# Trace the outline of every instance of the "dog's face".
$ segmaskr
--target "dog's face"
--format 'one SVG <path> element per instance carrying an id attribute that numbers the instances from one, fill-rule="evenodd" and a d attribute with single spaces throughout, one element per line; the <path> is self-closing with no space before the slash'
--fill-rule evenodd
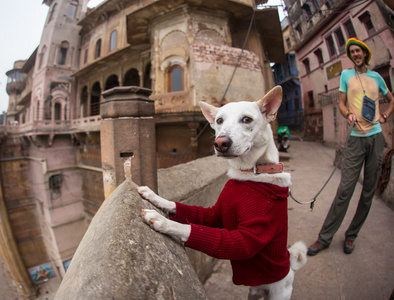
<path id="1" fill-rule="evenodd" d="M 282 90 L 279 85 L 271 90 L 261 99 L 255 102 L 232 102 L 220 108 L 217 108 L 204 102 L 199 102 L 204 115 L 214 129 L 216 137 L 215 142 L 215 151 L 217 155 L 227 158 L 233 158 L 245 156 L 249 153 L 254 151 L 256 148 L 261 149 L 266 144 L 268 139 L 272 138 L 272 132 L 268 124 L 276 118 L 276 114 L 282 99 Z"/>

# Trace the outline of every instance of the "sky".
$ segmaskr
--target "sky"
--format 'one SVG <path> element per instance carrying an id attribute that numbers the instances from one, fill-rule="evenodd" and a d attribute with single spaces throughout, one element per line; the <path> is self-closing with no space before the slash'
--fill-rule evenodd
<path id="1" fill-rule="evenodd" d="M 47 5 L 42 4 L 43 0 L 10 0 L 3 1 L 0 13 L 0 39 L 1 43 L 0 47 L 1 51 L 0 56 L 0 113 L 7 110 L 8 104 L 8 95 L 6 92 L 7 77 L 6 72 L 13 69 L 13 65 L 16 60 L 27 60 L 38 46 L 40 42 L 42 32 L 49 8 Z M 87 6 L 91 8 L 100 4 L 104 0 L 90 0 Z M 282 0 L 269 0 L 267 5 L 279 5 Z M 282 19 L 281 9 L 279 9 L 280 13 L 280 18 Z"/>

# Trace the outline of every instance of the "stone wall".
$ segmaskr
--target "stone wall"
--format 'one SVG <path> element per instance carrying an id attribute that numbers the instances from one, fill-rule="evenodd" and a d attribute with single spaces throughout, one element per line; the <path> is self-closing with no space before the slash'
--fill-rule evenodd
<path id="1" fill-rule="evenodd" d="M 257 55 L 252 52 L 245 50 L 242 54 L 238 67 L 234 73 L 234 68 L 237 64 L 241 49 L 229 47 L 224 45 L 213 45 L 194 43 L 191 47 L 193 81 L 194 85 L 195 100 L 196 106 L 201 100 L 216 105 L 222 105 L 228 102 L 247 101 L 255 101 L 261 98 L 266 92 L 266 88 L 261 67 L 261 63 Z M 229 89 L 222 101 L 227 86 L 231 79 L 233 74 L 234 76 Z"/>
<path id="2" fill-rule="evenodd" d="M 394 197 L 393 199 L 394 191 L 394 156 L 392 156 L 391 159 L 391 168 L 389 180 L 383 191 L 380 195 L 380 196 L 385 203 L 393 210 L 394 210 Z"/>
<path id="3" fill-rule="evenodd" d="M 195 251 L 187 251 L 187 255 L 181 244 L 171 237 L 158 233 L 145 224 L 140 216 L 141 208 L 154 208 L 150 203 L 142 199 L 136 191 L 136 185 L 128 179 L 118 186 L 103 204 L 93 219 L 75 254 L 68 270 L 56 295 L 56 299 L 94 299 L 98 297 L 102 298 L 127 299 L 206 299 L 205 292 L 201 283 L 207 279 L 212 273 L 216 260 Z M 227 161 L 212 156 L 171 168 L 158 170 L 159 194 L 167 199 L 195 205 L 210 206 L 214 204 L 227 178 L 226 174 L 228 167 Z M 198 275 L 194 272 L 193 268 L 197 271 Z"/>
<path id="4" fill-rule="evenodd" d="M 244 51 L 242 54 L 241 59 L 238 59 L 243 49 L 229 47 L 222 45 L 215 45 L 195 43 L 191 45 L 193 55 L 195 62 L 207 62 L 217 64 L 227 65 L 231 66 L 235 66 L 239 60 L 238 67 L 252 71 L 261 72 L 261 68 L 259 59 L 256 55 L 249 51 Z"/>

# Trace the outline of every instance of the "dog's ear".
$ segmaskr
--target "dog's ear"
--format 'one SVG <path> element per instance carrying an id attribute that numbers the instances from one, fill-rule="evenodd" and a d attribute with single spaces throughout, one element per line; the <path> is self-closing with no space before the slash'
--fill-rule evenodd
<path id="1" fill-rule="evenodd" d="M 210 124 L 212 128 L 213 127 L 215 123 L 215 119 L 218 109 L 218 108 L 211 105 L 205 102 L 201 101 L 199 103 L 203 114 Z"/>
<path id="2" fill-rule="evenodd" d="M 276 117 L 277 112 L 281 104 L 282 100 L 282 90 L 281 86 L 276 86 L 268 92 L 265 96 L 256 102 L 259 107 L 261 112 L 265 115 L 266 115 L 268 122 L 269 122 L 273 121 Z"/>

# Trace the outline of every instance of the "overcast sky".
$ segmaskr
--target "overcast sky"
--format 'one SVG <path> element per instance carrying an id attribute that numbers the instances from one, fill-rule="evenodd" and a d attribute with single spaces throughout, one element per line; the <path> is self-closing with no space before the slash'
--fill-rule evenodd
<path id="1" fill-rule="evenodd" d="M 1 43 L 0 64 L 0 112 L 6 111 L 8 106 L 8 95 L 6 92 L 7 77 L 5 73 L 13 68 L 14 61 L 19 60 L 25 60 L 29 58 L 39 44 L 42 32 L 49 8 L 47 5 L 42 4 L 43 0 L 8 0 L 2 2 L 0 12 L 0 39 Z M 93 8 L 104 0 L 90 0 L 88 6 Z"/>
<path id="2" fill-rule="evenodd" d="M 8 95 L 6 92 L 7 77 L 5 73 L 13 68 L 14 61 L 19 60 L 27 60 L 39 44 L 43 28 L 47 15 L 49 6 L 42 4 L 42 0 L 8 0 L 2 1 L 2 5 L 0 11 L 0 39 L 1 43 L 0 64 L 0 113 L 7 110 L 8 104 Z M 90 0 L 88 6 L 93 8 L 105 0 Z M 269 0 L 268 4 L 273 5 L 280 4 L 281 0 Z"/>

